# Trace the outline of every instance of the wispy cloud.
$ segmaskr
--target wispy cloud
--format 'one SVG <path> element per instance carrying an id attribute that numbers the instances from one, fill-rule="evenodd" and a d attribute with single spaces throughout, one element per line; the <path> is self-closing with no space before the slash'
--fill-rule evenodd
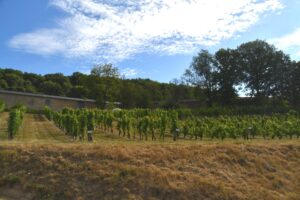
<path id="1" fill-rule="evenodd" d="M 300 27 L 293 32 L 278 38 L 271 39 L 269 42 L 272 43 L 278 48 L 282 50 L 284 50 L 292 54 L 292 56 L 294 56 L 300 58 Z"/>
<path id="2" fill-rule="evenodd" d="M 133 68 L 124 68 L 126 69 L 121 69 L 121 75 L 125 77 L 126 78 L 132 78 L 137 76 L 138 74 L 138 70 L 137 70 Z"/>
<path id="3" fill-rule="evenodd" d="M 52 5 L 68 13 L 70 16 L 59 20 L 56 29 L 43 29 L 28 33 L 23 33 L 12 38 L 9 45 L 13 48 L 36 54 L 46 55 L 59 54 L 68 57 L 77 57 L 92 58 L 97 60 L 118 61 L 131 57 L 138 53 L 178 54 L 183 53 L 190 53 L 196 50 L 201 45 L 213 45 L 230 38 L 241 32 L 246 30 L 260 19 L 260 17 L 270 12 L 277 11 L 284 7 L 279 0 L 228 0 L 226 1 L 214 0 L 102 0 L 50 0 Z"/>
<path id="4" fill-rule="evenodd" d="M 41 29 L 31 33 L 26 33 L 15 36 L 9 43 L 10 46 L 18 49 L 22 49 L 30 53 L 34 53 L 42 55 L 47 55 L 57 53 L 68 53 L 64 39 L 65 38 L 67 37 L 66 32 L 63 31 L 59 29 L 53 29 L 49 30 L 45 29 Z"/>

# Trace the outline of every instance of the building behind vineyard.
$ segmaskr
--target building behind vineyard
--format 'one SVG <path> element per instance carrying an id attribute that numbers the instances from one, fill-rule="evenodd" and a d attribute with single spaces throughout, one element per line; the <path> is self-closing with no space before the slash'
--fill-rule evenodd
<path id="1" fill-rule="evenodd" d="M 21 104 L 26 106 L 27 108 L 35 110 L 40 110 L 47 106 L 54 110 L 60 110 L 64 108 L 64 107 L 75 108 L 92 108 L 96 107 L 96 102 L 95 100 L 87 99 L 75 98 L 56 96 L 40 94 L 27 93 L 23 92 L 19 92 L 3 90 L 0 90 L 0 99 L 4 101 L 7 108 L 10 108 L 18 104 Z"/>

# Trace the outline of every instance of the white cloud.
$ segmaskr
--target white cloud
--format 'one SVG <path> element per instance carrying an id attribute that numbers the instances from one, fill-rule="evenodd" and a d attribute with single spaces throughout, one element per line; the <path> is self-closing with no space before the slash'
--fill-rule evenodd
<path id="1" fill-rule="evenodd" d="M 121 75 L 125 77 L 126 78 L 130 78 L 135 77 L 138 73 L 139 72 L 135 69 L 131 68 L 126 68 L 121 70 Z"/>
<path id="2" fill-rule="evenodd" d="M 26 33 L 15 36 L 10 42 L 9 45 L 15 48 L 25 49 L 28 52 L 33 53 L 37 53 L 43 55 L 47 55 L 55 53 L 62 53 L 66 51 L 66 47 L 63 40 L 66 37 L 65 32 L 59 29 L 52 29 L 51 31 L 44 29 L 40 30 L 39 30 L 32 33 Z"/>
<path id="3" fill-rule="evenodd" d="M 80 57 L 96 59 L 96 60 L 119 61 L 130 57 L 142 52 L 150 53 L 169 54 L 190 53 L 196 50 L 201 45 L 213 45 L 230 38 L 241 32 L 246 31 L 250 26 L 254 24 L 264 15 L 270 12 L 279 10 L 284 7 L 279 0 L 228 0 L 224 1 L 216 0 L 141 0 L 137 1 L 133 0 L 51 0 L 51 5 L 61 9 L 69 14 L 69 17 L 58 20 L 58 26 L 54 29 L 43 29 L 28 33 L 24 33 L 16 36 L 10 41 L 9 45 L 13 48 L 23 50 L 27 52 L 44 55 L 59 54 L 69 57 Z"/>
<path id="4" fill-rule="evenodd" d="M 284 50 L 288 52 L 297 57 L 300 57 L 300 27 L 293 32 L 291 33 L 278 38 L 271 39 L 269 42 L 274 44 L 275 46 L 281 50 Z"/>

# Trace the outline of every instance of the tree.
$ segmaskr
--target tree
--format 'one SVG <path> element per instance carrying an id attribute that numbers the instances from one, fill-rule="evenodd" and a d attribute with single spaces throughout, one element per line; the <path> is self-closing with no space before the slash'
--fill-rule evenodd
<path id="1" fill-rule="evenodd" d="M 134 108 L 136 106 L 136 102 L 138 97 L 137 91 L 138 92 L 134 84 L 128 81 L 125 81 L 122 85 L 121 83 L 120 94 L 120 98 L 122 102 L 122 106 L 125 108 Z"/>
<path id="2" fill-rule="evenodd" d="M 69 92 L 72 87 L 72 83 L 71 85 L 69 78 L 60 73 L 56 73 L 54 74 L 48 74 L 44 76 L 46 80 L 47 81 L 51 81 L 55 83 L 60 85 L 61 88 L 63 88 L 63 93 L 61 94 L 65 95 Z"/>
<path id="3" fill-rule="evenodd" d="M 68 92 L 68 96 L 72 97 L 81 98 L 87 98 L 88 96 L 88 92 L 89 92 L 87 88 L 83 86 L 79 85 L 75 85 L 77 86 L 72 87 L 69 93 Z"/>
<path id="4" fill-rule="evenodd" d="M 91 77 L 95 77 L 99 80 L 98 82 L 99 86 L 98 91 L 100 88 L 102 97 L 97 97 L 97 101 L 102 101 L 97 103 L 104 105 L 106 101 L 115 101 L 118 93 L 118 86 L 120 75 L 118 68 L 115 67 L 111 64 L 97 64 L 99 65 L 95 65 L 91 71 Z"/>
<path id="5" fill-rule="evenodd" d="M 32 73 L 26 73 L 26 71 L 23 75 L 23 79 L 26 81 L 32 82 L 30 83 L 36 88 L 38 88 L 39 87 L 41 83 L 45 81 L 45 78 L 43 76 Z"/>
<path id="6" fill-rule="evenodd" d="M 59 96 L 64 94 L 64 89 L 57 83 L 50 81 L 46 81 L 42 83 L 40 87 L 40 91 L 43 93 L 51 95 L 55 95 Z"/>
<path id="7" fill-rule="evenodd" d="M 295 106 L 299 106 L 300 104 L 300 62 L 296 63 L 297 62 L 293 62 L 291 65 L 290 75 L 288 80 L 289 82 L 288 88 L 287 91 L 287 99 Z"/>
<path id="8" fill-rule="evenodd" d="M 4 79 L 0 78 L 0 88 L 3 89 L 7 89 L 8 88 L 8 84 L 7 83 Z"/>
<path id="9" fill-rule="evenodd" d="M 270 94 L 271 96 L 279 98 L 283 100 L 283 99 L 287 99 L 289 98 L 291 94 L 289 94 L 289 88 L 292 84 L 291 81 L 293 81 L 294 74 L 297 74 L 297 72 L 293 70 L 297 68 L 294 68 L 289 56 L 285 54 L 281 51 L 276 51 L 274 55 L 274 63 L 272 66 L 272 72 L 271 70 L 272 75 L 270 80 L 271 84 L 270 89 L 271 89 Z"/>
<path id="10" fill-rule="evenodd" d="M 266 42 L 261 40 L 256 40 L 251 42 L 245 43 L 241 45 L 237 48 L 238 55 L 237 60 L 239 65 L 243 70 L 243 74 L 244 76 L 243 81 L 246 86 L 246 88 L 250 90 L 250 95 L 256 97 L 257 99 L 261 99 L 269 96 L 271 92 L 272 80 L 271 80 L 273 68 L 277 65 L 278 59 L 276 59 L 276 50 L 274 46 L 270 45 Z"/>
<path id="11" fill-rule="evenodd" d="M 82 73 L 78 72 L 74 72 L 69 78 L 71 83 L 73 86 L 76 85 L 83 85 L 85 81 L 85 80 L 88 76 Z"/>
<path id="12" fill-rule="evenodd" d="M 120 78 L 120 76 L 119 69 L 115 67 L 111 64 L 98 64 L 94 66 L 91 71 L 91 75 L 102 77 L 119 78 Z"/>
<path id="13" fill-rule="evenodd" d="M 221 96 L 222 102 L 225 104 L 230 104 L 235 97 L 237 96 L 235 86 L 239 85 L 241 81 L 242 78 L 241 73 L 242 71 L 240 67 L 238 66 L 236 57 L 237 58 L 238 56 L 237 51 L 230 49 L 219 49 L 215 54 L 215 58 L 217 62 L 217 66 L 216 81 L 218 84 L 219 89 Z"/>
<path id="14" fill-rule="evenodd" d="M 10 73 L 6 73 L 3 77 L 3 80 L 6 81 L 7 84 L 9 89 L 14 90 L 21 91 L 19 90 L 23 91 L 24 80 L 23 80 L 22 76 L 17 75 L 19 74 Z"/>
<path id="15" fill-rule="evenodd" d="M 207 102 L 210 107 L 212 105 L 213 97 L 213 92 L 216 88 L 215 79 L 216 68 L 217 64 L 215 58 L 214 60 L 214 56 L 209 53 L 209 52 L 205 50 L 201 50 L 198 54 L 197 56 L 193 57 L 193 60 L 189 68 L 185 72 L 184 76 L 183 77 L 186 81 L 186 82 L 190 84 L 198 87 L 204 90 L 207 97 Z"/>

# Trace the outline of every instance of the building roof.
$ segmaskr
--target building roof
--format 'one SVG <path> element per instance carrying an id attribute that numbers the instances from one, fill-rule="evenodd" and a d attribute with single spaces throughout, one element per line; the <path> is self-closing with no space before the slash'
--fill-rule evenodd
<path id="1" fill-rule="evenodd" d="M 24 96 L 28 96 L 44 98 L 59 99 L 64 100 L 77 101 L 86 102 L 90 102 L 95 103 L 96 101 L 91 99 L 87 99 L 75 98 L 67 97 L 57 96 L 41 94 L 28 93 L 24 92 L 20 92 L 4 90 L 0 89 L 0 95 L 1 93 L 6 94 L 11 94 Z"/>

